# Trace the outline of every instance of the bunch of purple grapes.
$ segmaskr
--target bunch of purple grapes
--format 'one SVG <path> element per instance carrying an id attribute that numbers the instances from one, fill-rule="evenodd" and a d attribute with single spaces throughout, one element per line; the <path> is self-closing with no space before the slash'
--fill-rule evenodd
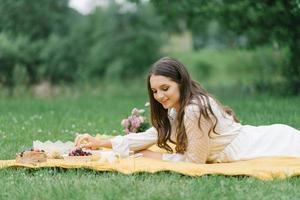
<path id="1" fill-rule="evenodd" d="M 70 152 L 69 155 L 70 156 L 88 156 L 92 155 L 92 153 L 83 151 L 81 148 L 76 148 L 76 149 Z"/>

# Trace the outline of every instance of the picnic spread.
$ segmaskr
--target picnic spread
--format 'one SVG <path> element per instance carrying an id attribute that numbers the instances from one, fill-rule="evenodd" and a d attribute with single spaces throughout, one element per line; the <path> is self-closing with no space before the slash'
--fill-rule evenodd
<path id="1" fill-rule="evenodd" d="M 53 167 L 69 169 L 76 168 L 83 168 L 98 171 L 114 171 L 126 174 L 142 172 L 154 173 L 162 171 L 170 171 L 190 176 L 216 175 L 235 176 L 248 176 L 255 177 L 262 180 L 266 180 L 281 179 L 300 175 L 300 158 L 292 157 L 270 157 L 227 163 L 199 164 L 184 162 L 171 162 L 147 158 L 138 153 L 133 153 L 128 157 L 122 158 L 110 149 L 86 150 L 87 149 L 74 148 L 74 142 L 64 142 L 58 141 L 54 142 L 48 141 L 45 142 L 35 141 L 33 143 L 33 148 L 28 150 L 17 153 L 15 159 L 7 160 L 0 160 L 0 168 L 16 168 L 20 167 L 31 168 L 53 168 Z M 153 151 L 162 152 L 163 150 L 154 145 L 148 149 Z"/>

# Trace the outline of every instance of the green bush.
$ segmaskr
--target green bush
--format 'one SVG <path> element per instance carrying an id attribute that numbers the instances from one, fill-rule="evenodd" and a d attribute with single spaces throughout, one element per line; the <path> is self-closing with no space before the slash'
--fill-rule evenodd
<path id="1" fill-rule="evenodd" d="M 29 49 L 31 44 L 30 45 L 29 39 L 25 36 L 18 36 L 14 38 L 8 33 L 1 32 L 0 35 L 0 72 L 0 83 L 7 86 L 12 87 L 20 81 L 18 76 L 20 71 L 24 76 L 28 73 L 27 63 L 29 64 L 33 55 Z M 23 77 L 21 79 L 27 79 L 32 77 Z M 29 80 L 25 81 L 28 82 Z"/>
<path id="2" fill-rule="evenodd" d="M 232 75 L 236 78 L 239 84 L 253 88 L 253 90 L 260 92 L 266 91 L 273 92 L 283 92 L 286 82 L 285 78 L 283 75 L 284 68 L 288 66 L 288 53 L 286 49 L 281 50 L 277 50 L 270 48 L 267 47 L 263 48 L 259 48 L 255 49 L 252 53 L 244 54 L 238 54 L 236 58 L 231 62 L 227 68 Z"/>
<path id="3" fill-rule="evenodd" d="M 77 77 L 77 73 L 79 66 L 78 57 L 82 56 L 80 55 L 78 49 L 78 44 L 76 43 L 68 37 L 64 37 L 54 34 L 45 41 L 45 44 L 40 53 L 41 64 L 38 70 L 39 74 L 39 78 L 43 80 L 48 80 L 54 83 L 58 83 L 62 82 L 67 83 L 74 82 Z"/>
<path id="4" fill-rule="evenodd" d="M 223 93 L 226 91 L 244 93 L 248 94 L 251 93 L 263 93 L 284 94 L 289 92 L 287 87 L 288 83 L 284 74 L 285 69 L 290 65 L 288 61 L 290 53 L 287 48 L 277 49 L 269 47 L 261 47 L 263 48 L 249 49 L 229 49 L 223 50 L 203 49 L 199 51 L 181 52 L 171 52 L 170 55 L 176 58 L 185 64 L 191 73 L 192 77 L 199 81 L 204 87 Z"/>

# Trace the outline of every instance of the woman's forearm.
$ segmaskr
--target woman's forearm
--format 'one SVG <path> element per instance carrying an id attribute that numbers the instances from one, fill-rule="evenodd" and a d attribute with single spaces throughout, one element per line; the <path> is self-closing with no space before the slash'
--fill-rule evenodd
<path id="1" fill-rule="evenodd" d="M 152 158 L 155 159 L 162 160 L 162 153 L 156 152 L 154 152 L 150 150 L 140 150 L 142 151 L 138 151 L 139 154 L 140 152 L 143 156 L 144 157 Z"/>
<path id="2" fill-rule="evenodd" d="M 108 139 L 100 139 L 99 143 L 99 147 L 110 148 L 112 148 L 112 144 L 110 140 Z"/>

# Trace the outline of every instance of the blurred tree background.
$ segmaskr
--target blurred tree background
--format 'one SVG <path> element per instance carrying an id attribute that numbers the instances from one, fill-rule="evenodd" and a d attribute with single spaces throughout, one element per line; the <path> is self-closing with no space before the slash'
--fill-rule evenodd
<path id="1" fill-rule="evenodd" d="M 198 0 L 173 1 L 169 0 L 130 0 L 126 1 L 106 0 L 106 4 L 95 6 L 93 10 L 87 14 L 83 14 L 69 7 L 69 0 L 0 0 L 0 86 L 12 90 L 20 85 L 30 87 L 45 81 L 53 85 L 86 83 L 101 80 L 112 80 L 125 81 L 144 76 L 150 65 L 162 56 L 172 56 L 177 58 L 187 65 L 193 76 L 202 83 L 214 87 L 229 85 L 233 89 L 239 88 L 245 92 L 266 92 L 296 95 L 300 93 L 300 0 L 253 0 L 214 0 L 210 1 Z"/>

